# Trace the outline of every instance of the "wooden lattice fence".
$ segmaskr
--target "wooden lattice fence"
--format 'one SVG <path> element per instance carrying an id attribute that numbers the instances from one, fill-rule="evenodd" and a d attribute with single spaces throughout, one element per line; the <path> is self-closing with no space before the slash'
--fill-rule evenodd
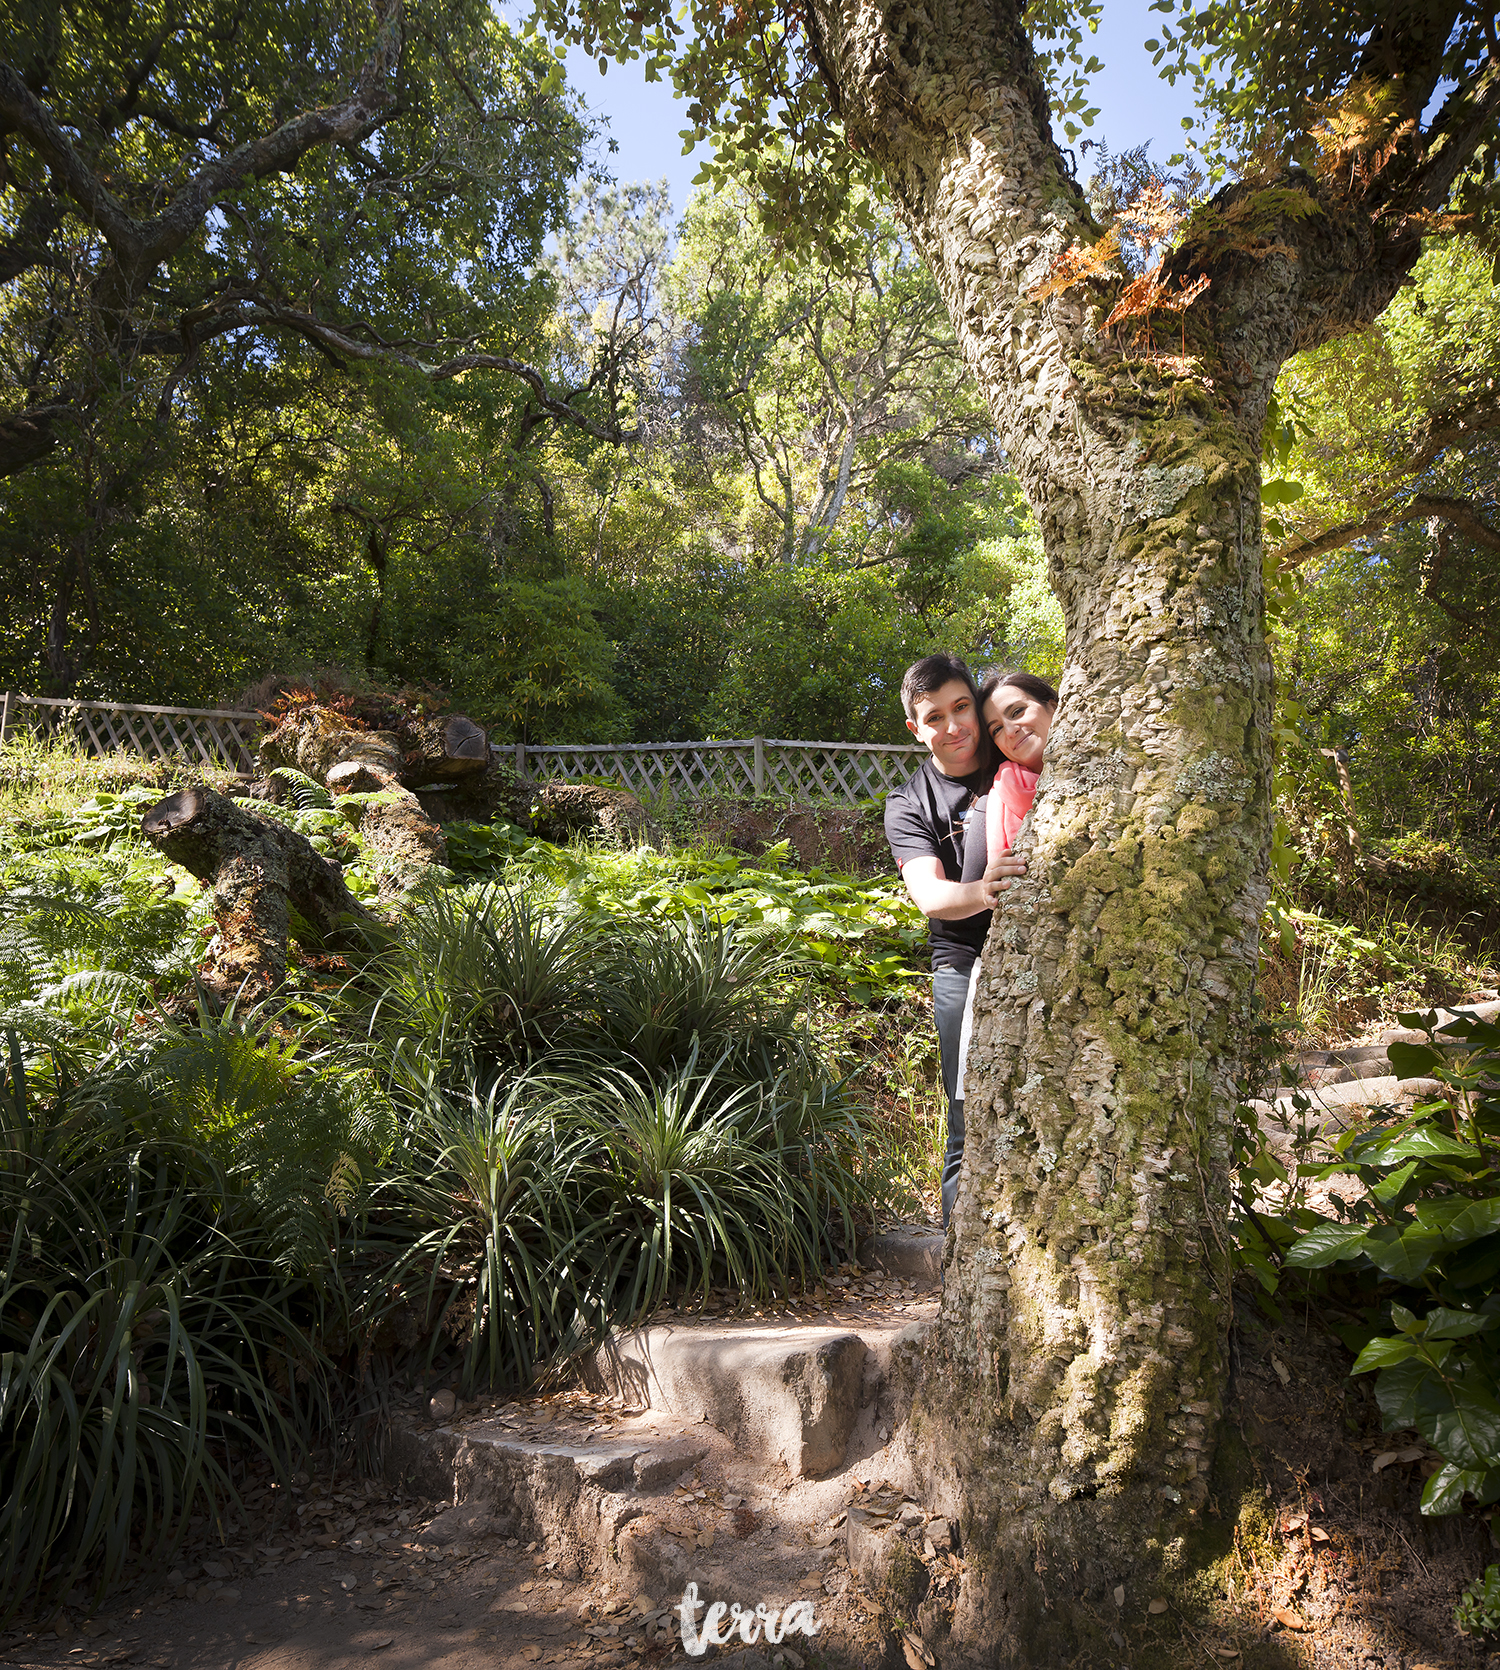
<path id="1" fill-rule="evenodd" d="M 104 754 L 122 750 L 153 758 L 173 759 L 246 773 L 255 770 L 255 742 L 263 721 L 258 713 L 117 703 L 94 703 L 5 692 L 0 698 L 0 740 L 20 725 L 47 735 L 68 731 L 85 752 Z"/>
<path id="2" fill-rule="evenodd" d="M 835 799 L 853 802 L 882 795 L 905 781 L 927 753 L 921 746 L 840 743 L 755 737 L 739 740 L 669 744 L 515 745 L 517 775 L 538 780 L 592 776 L 615 780 L 637 794 L 654 798 L 666 791 L 683 798 L 768 793 L 792 800 Z"/>
<path id="3" fill-rule="evenodd" d="M 536 781 L 593 777 L 614 780 L 639 795 L 655 799 L 665 792 L 683 798 L 767 793 L 794 801 L 830 799 L 854 802 L 883 795 L 906 780 L 926 753 L 920 746 L 846 743 L 754 737 L 745 739 L 662 744 L 513 745 L 517 775 Z M 69 731 L 83 749 L 99 755 L 119 750 L 250 773 L 256 769 L 255 748 L 263 720 L 254 712 L 75 701 L 5 692 L 0 697 L 0 740 L 19 725 L 48 734 Z"/>

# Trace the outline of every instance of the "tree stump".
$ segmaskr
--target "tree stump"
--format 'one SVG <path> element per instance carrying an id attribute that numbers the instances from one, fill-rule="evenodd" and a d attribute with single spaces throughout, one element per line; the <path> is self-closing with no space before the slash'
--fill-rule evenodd
<path id="1" fill-rule="evenodd" d="M 346 888 L 340 867 L 317 853 L 306 838 L 279 824 L 259 817 L 203 784 L 194 784 L 148 808 L 142 819 L 142 836 L 168 859 L 214 886 L 213 910 L 217 934 L 200 977 L 205 991 L 221 1005 L 239 996 L 253 1001 L 274 991 L 285 978 L 291 906 L 332 943 L 356 939 L 359 925 L 377 922 Z"/>

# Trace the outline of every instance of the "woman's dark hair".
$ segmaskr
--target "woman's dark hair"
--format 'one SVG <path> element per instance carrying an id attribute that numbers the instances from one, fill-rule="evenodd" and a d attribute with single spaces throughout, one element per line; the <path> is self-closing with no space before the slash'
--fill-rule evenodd
<path id="1" fill-rule="evenodd" d="M 1037 675 L 1022 671 L 992 671 L 985 676 L 978 688 L 979 705 L 981 713 L 986 702 L 999 688 L 1009 685 L 1018 688 L 1034 699 L 1053 709 L 1057 707 L 1060 698 L 1056 689 L 1049 683 Z"/>

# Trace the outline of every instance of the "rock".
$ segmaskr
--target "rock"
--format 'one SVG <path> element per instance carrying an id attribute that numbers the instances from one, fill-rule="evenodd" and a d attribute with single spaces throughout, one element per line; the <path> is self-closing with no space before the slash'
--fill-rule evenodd
<path id="1" fill-rule="evenodd" d="M 434 1420 L 447 1419 L 455 1413 L 457 1404 L 456 1396 L 451 1390 L 443 1389 L 433 1394 L 429 1401 L 429 1413 Z"/>
<path id="2" fill-rule="evenodd" d="M 429 1525 L 415 1537 L 415 1541 L 426 1547 L 440 1548 L 462 1541 L 467 1542 L 482 1538 L 494 1529 L 495 1517 L 488 1508 L 476 1506 L 457 1506 L 439 1513 Z"/>
<path id="3" fill-rule="evenodd" d="M 795 1476 L 823 1476 L 840 1465 L 860 1410 L 866 1347 L 857 1334 L 775 1328 L 737 1334 L 725 1329 L 677 1329 L 664 1325 L 620 1336 L 594 1358 L 590 1378 L 690 1421 L 705 1421 L 728 1435 L 742 1452 L 782 1461 Z"/>
<path id="4" fill-rule="evenodd" d="M 951 1552 L 953 1545 L 952 1527 L 948 1519 L 939 1517 L 931 1520 L 926 1527 L 926 1536 L 938 1553 Z"/>
<path id="5" fill-rule="evenodd" d="M 669 1483 L 708 1454 L 708 1445 L 685 1442 L 638 1456 L 635 1460 L 633 1469 L 636 1482 L 641 1489 L 652 1490 Z"/>
<path id="6" fill-rule="evenodd" d="M 942 1259 L 946 1236 L 941 1230 L 915 1226 L 903 1226 L 867 1238 L 859 1247 L 858 1258 L 861 1265 L 914 1281 L 923 1287 L 940 1285 L 942 1277 Z"/>

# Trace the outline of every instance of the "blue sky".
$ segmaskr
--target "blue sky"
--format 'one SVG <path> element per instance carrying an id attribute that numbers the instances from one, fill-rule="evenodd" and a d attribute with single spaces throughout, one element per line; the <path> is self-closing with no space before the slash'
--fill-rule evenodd
<path id="1" fill-rule="evenodd" d="M 1124 150 L 1151 138 L 1153 159 L 1164 161 L 1175 151 L 1182 136 L 1181 118 L 1193 113 L 1189 91 L 1183 80 L 1174 88 L 1161 79 L 1141 43 L 1155 32 L 1147 0 L 1108 0 L 1099 31 L 1088 48 L 1105 66 L 1094 80 L 1092 101 L 1102 112 L 1083 137 L 1104 138 L 1113 150 Z M 687 124 L 667 82 L 646 83 L 641 65 L 610 63 L 604 76 L 586 55 L 574 48 L 567 57 L 567 78 L 597 116 L 610 118 L 607 133 L 619 149 L 600 158 L 622 183 L 667 178 L 676 212 L 684 210 L 698 161 L 681 155 L 680 129 Z M 1086 158 L 1079 157 L 1080 178 L 1091 172 Z"/>

